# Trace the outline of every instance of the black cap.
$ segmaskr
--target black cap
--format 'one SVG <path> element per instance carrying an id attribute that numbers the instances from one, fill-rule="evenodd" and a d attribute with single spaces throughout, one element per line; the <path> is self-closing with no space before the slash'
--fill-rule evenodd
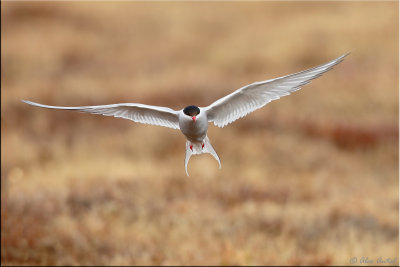
<path id="1" fill-rule="evenodd" d="M 189 116 L 196 116 L 200 113 L 200 109 L 196 106 L 193 105 L 185 107 L 183 111 L 184 113 L 185 114 Z"/>

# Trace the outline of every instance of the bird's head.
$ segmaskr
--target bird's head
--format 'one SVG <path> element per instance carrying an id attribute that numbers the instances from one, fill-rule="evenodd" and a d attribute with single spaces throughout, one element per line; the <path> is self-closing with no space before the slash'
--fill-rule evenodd
<path id="1" fill-rule="evenodd" d="M 200 113 L 200 109 L 196 106 L 193 105 L 185 107 L 183 111 L 185 115 L 190 116 L 195 123 L 196 121 L 196 116 Z"/>

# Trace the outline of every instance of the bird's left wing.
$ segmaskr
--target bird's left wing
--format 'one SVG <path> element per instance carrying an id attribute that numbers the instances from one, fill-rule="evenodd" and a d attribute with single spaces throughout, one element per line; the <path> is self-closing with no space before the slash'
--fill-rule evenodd
<path id="1" fill-rule="evenodd" d="M 216 101 L 209 106 L 205 108 L 207 114 L 208 120 L 221 128 L 250 113 L 262 107 L 272 101 L 278 99 L 283 96 L 289 95 L 290 93 L 300 89 L 300 87 L 309 83 L 314 79 L 320 76 L 331 69 L 343 60 L 349 53 L 344 55 L 327 63 L 304 71 L 274 79 L 253 83 L 245 86 L 222 98 Z"/>
<path id="2" fill-rule="evenodd" d="M 179 129 L 179 121 L 178 117 L 179 115 L 178 111 L 173 110 L 169 108 L 163 107 L 155 106 L 133 103 L 126 103 L 106 105 L 73 107 L 53 106 L 45 105 L 29 101 L 23 100 L 22 101 L 28 104 L 44 108 L 54 109 L 71 110 L 75 110 L 80 112 L 84 112 L 94 114 L 99 114 L 107 116 L 112 116 L 131 120 L 137 122 L 147 124 L 167 127 L 175 129 Z"/>

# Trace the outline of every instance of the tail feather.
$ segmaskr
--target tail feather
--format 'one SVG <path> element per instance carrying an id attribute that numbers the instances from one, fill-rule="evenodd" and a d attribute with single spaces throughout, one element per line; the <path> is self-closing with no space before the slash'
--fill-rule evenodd
<path id="1" fill-rule="evenodd" d="M 221 169 L 221 165 L 220 160 L 217 154 L 211 144 L 208 138 L 208 136 L 206 136 L 203 141 L 204 142 L 194 143 L 195 142 L 186 141 L 186 147 L 185 166 L 185 170 L 188 177 L 189 175 L 187 169 L 187 167 L 189 160 L 192 155 L 207 153 L 211 154 L 218 162 L 219 166 Z M 202 147 L 202 144 L 204 144 L 204 147 Z M 192 145 L 192 148 L 189 147 Z"/>

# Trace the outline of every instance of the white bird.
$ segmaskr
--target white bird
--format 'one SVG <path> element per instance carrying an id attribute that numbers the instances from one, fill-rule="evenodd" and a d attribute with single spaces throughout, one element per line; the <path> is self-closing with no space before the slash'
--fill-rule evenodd
<path id="1" fill-rule="evenodd" d="M 95 114 L 118 117 L 141 123 L 162 126 L 176 129 L 180 129 L 187 139 L 186 144 L 185 169 L 187 175 L 189 176 L 187 169 L 188 161 L 192 155 L 207 153 L 211 154 L 218 162 L 220 169 L 221 164 L 218 156 L 211 144 L 207 135 L 208 123 L 212 122 L 217 126 L 221 128 L 281 97 L 300 89 L 300 87 L 309 83 L 314 79 L 320 76 L 331 69 L 343 60 L 348 53 L 337 58 L 322 65 L 289 75 L 273 79 L 253 83 L 240 88 L 228 95 L 218 100 L 206 107 L 199 107 L 191 105 L 177 111 L 169 108 L 135 103 L 125 103 L 106 105 L 71 107 L 45 105 L 29 101 L 21 100 L 25 103 L 44 108 L 56 109 L 73 110 Z"/>

